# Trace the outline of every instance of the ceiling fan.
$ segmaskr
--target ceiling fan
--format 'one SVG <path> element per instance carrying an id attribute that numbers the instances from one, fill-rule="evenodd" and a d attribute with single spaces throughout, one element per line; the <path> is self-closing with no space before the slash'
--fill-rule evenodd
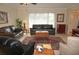
<path id="1" fill-rule="evenodd" d="M 29 4 L 36 5 L 38 3 L 20 3 L 20 5 L 28 5 Z"/>

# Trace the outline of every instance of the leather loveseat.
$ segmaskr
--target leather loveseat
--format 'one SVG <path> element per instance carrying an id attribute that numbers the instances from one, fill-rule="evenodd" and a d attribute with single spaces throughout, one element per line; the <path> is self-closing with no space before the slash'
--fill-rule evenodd
<path id="1" fill-rule="evenodd" d="M 19 41 L 15 39 L 8 37 L 0 36 L 0 55 L 32 55 L 34 51 L 34 44 L 36 43 L 32 42 L 31 42 L 26 45 L 23 44 Z"/>
<path id="2" fill-rule="evenodd" d="M 0 29 L 0 36 L 7 36 L 15 38 L 21 37 L 23 33 L 23 32 L 21 28 L 16 28 L 15 26 L 11 25 L 12 26 L 8 26 L 2 27 Z"/>

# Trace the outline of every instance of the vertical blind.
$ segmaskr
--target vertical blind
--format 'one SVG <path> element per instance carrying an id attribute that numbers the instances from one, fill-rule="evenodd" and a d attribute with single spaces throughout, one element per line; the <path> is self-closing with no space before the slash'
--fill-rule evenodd
<path id="1" fill-rule="evenodd" d="M 54 28 L 55 26 L 55 17 L 54 13 L 30 13 L 29 16 L 29 27 L 32 28 L 33 24 L 49 24 L 53 25 Z"/>

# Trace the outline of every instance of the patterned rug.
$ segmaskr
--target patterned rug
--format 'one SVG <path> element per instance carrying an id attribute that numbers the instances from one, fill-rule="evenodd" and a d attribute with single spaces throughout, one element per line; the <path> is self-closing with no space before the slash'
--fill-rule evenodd
<path id="1" fill-rule="evenodd" d="M 34 36 L 30 37 L 26 37 L 23 41 L 22 43 L 24 44 L 28 44 L 30 42 L 34 41 L 36 43 L 34 44 L 43 43 L 50 43 L 52 47 L 54 50 L 58 50 L 59 48 L 59 44 L 60 42 L 65 43 L 62 39 L 61 37 L 47 37 L 49 38 L 42 37 L 44 38 L 41 37 L 37 38 Z"/>

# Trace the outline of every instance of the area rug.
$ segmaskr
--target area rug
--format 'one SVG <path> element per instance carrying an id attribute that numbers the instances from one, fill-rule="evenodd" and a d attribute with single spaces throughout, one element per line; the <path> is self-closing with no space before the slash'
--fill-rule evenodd
<path id="1" fill-rule="evenodd" d="M 31 41 L 34 41 L 36 43 L 34 44 L 43 43 L 50 43 L 52 47 L 54 50 L 58 50 L 59 48 L 59 44 L 60 42 L 65 43 L 62 39 L 61 37 L 53 37 L 43 38 L 45 37 L 41 38 L 40 37 L 38 38 L 34 37 L 36 36 L 32 36 L 30 37 L 26 37 L 22 42 L 23 44 L 27 44 Z"/>

